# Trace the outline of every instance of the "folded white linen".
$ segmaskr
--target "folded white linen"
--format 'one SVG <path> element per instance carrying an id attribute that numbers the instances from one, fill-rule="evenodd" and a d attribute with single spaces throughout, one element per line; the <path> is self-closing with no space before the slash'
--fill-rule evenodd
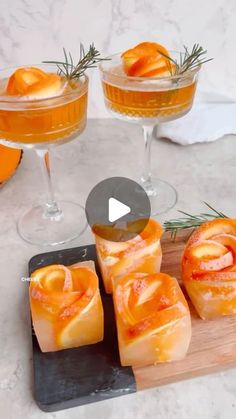
<path id="1" fill-rule="evenodd" d="M 201 142 L 210 142 L 229 134 L 236 134 L 236 103 L 230 102 L 226 103 L 196 103 L 190 112 L 181 118 L 169 122 L 158 124 L 155 136 L 167 138 L 182 145 L 186 145 Z"/>

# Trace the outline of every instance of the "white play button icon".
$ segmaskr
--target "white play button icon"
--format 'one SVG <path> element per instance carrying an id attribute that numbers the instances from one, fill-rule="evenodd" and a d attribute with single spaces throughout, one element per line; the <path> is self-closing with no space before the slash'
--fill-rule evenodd
<path id="1" fill-rule="evenodd" d="M 131 212 L 131 208 L 120 201 L 114 198 L 109 198 L 108 207 L 108 218 L 111 223 L 116 221 Z"/>
<path id="2" fill-rule="evenodd" d="M 93 232 L 96 230 L 96 235 L 108 240 L 117 242 L 129 240 L 142 232 L 146 225 L 150 216 L 150 201 L 144 189 L 137 183 L 130 179 L 122 177 L 114 177 L 103 180 L 93 187 L 87 198 L 85 211 L 86 211 L 87 220 Z"/>

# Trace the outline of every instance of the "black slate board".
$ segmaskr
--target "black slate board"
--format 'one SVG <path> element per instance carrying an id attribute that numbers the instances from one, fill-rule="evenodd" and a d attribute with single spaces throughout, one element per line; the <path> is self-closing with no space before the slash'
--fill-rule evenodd
<path id="1" fill-rule="evenodd" d="M 39 267 L 57 263 L 68 265 L 87 260 L 94 260 L 100 283 L 100 288 L 104 310 L 105 322 L 104 333 L 104 340 L 98 344 L 90 345 L 75 349 L 64 350 L 56 352 L 42 353 L 40 349 L 35 335 L 32 332 L 33 348 L 34 384 L 34 397 L 39 407 L 44 411 L 50 412 L 95 402 L 132 393 L 136 391 L 136 385 L 133 373 L 132 368 L 128 367 L 121 367 L 119 357 L 112 298 L 105 293 L 96 257 L 95 245 L 89 245 L 76 248 L 67 249 L 36 255 L 29 262 L 29 274 Z"/>

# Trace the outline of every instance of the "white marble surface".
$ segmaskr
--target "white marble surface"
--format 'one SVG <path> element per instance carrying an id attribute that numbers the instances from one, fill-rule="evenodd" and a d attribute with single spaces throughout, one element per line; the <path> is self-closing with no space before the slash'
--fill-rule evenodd
<path id="1" fill-rule="evenodd" d="M 26 418 L 37 419 L 45 417 L 49 419 L 90 419 L 96 417 L 115 419 L 122 417 L 126 419 L 177 419 L 234 419 L 236 415 L 236 369 L 163 387 L 111 400 L 56 413 L 46 414 L 40 411 L 34 402 L 32 395 L 32 359 L 30 321 L 28 304 L 27 285 L 21 281 L 21 277 L 27 275 L 27 263 L 32 256 L 46 250 L 39 247 L 31 246 L 22 241 L 16 233 L 15 222 L 19 216 L 29 205 L 43 200 L 43 189 L 36 159 L 33 153 L 25 153 L 23 161 L 16 174 L 0 191 L 0 253 L 1 269 L 0 292 L 0 416 L 4 419 Z M 86 130 L 79 139 L 55 149 L 52 156 L 57 195 L 72 200 L 84 202 L 90 190 L 98 181 L 107 177 L 123 175 L 133 177 L 139 174 L 142 150 L 142 141 L 140 128 L 136 126 L 110 120 L 90 120 Z M 177 216 L 177 208 L 193 212 L 204 210 L 201 201 L 206 200 L 218 209 L 235 216 L 235 205 L 234 186 L 236 175 L 236 137 L 229 136 L 214 143 L 182 147 L 164 140 L 154 141 L 152 152 L 153 172 L 172 183 L 178 189 L 179 199 L 177 206 L 166 217 Z M 67 247 L 88 243 L 93 240 L 88 229 L 82 236 Z"/>
<path id="2" fill-rule="evenodd" d="M 235 0 L 126 0 L 1 0 L 0 17 L 0 68 L 16 64 L 37 63 L 47 59 L 58 59 L 62 57 L 62 47 L 66 47 L 76 56 L 81 41 L 86 45 L 94 41 L 98 49 L 111 53 L 124 50 L 144 40 L 155 40 L 165 44 L 170 49 L 180 49 L 183 44 L 190 46 L 196 42 L 202 44 L 208 51 L 210 57 L 214 57 L 214 61 L 203 68 L 199 90 L 203 99 L 209 101 L 236 101 L 236 57 L 234 53 L 236 34 L 236 4 Z M 108 117 L 107 111 L 104 106 L 98 73 L 95 69 L 91 74 L 89 112 L 90 117 Z"/>

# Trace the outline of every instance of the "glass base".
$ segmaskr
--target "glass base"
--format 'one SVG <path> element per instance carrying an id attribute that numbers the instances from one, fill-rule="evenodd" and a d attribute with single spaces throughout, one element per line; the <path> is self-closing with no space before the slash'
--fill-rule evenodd
<path id="1" fill-rule="evenodd" d="M 85 211 L 83 207 L 76 203 L 65 201 L 59 201 L 58 203 L 61 213 L 56 217 L 51 217 L 45 216 L 45 205 L 34 206 L 31 210 L 27 211 L 19 221 L 17 227 L 19 235 L 26 241 L 32 244 L 39 245 L 57 245 L 69 242 L 82 234 L 85 230 L 87 226 Z"/>
<path id="2" fill-rule="evenodd" d="M 140 183 L 149 197 L 151 205 L 151 216 L 153 216 L 165 213 L 175 206 L 177 199 L 177 193 L 174 187 L 167 182 L 159 179 L 152 178 L 151 184 L 146 184 L 141 181 Z"/>

